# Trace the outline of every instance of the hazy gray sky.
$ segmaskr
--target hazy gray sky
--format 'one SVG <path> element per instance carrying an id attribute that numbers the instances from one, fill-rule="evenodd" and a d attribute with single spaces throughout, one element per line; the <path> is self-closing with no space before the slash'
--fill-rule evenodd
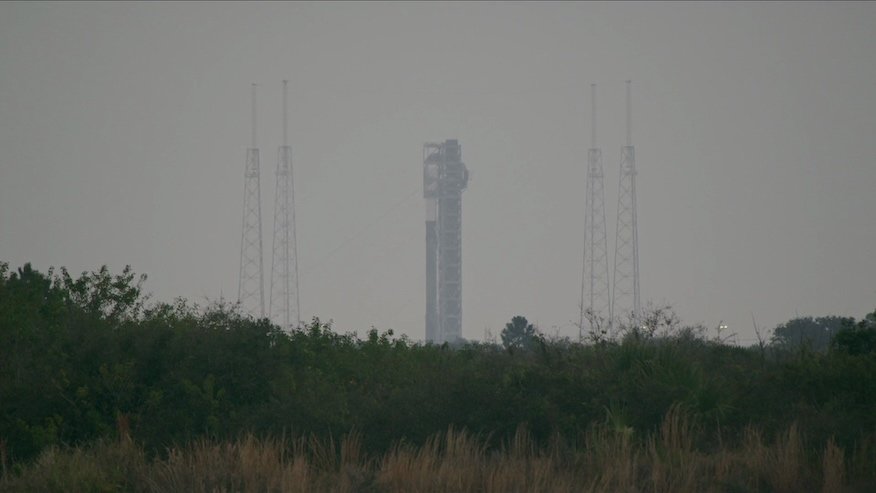
<path id="1" fill-rule="evenodd" d="M 126 264 L 150 276 L 146 286 L 156 299 L 236 297 L 241 225 L 243 165 L 250 134 L 249 84 L 260 82 L 260 136 L 265 244 L 269 245 L 277 147 L 280 143 L 280 80 L 290 79 L 290 140 L 294 156 L 302 313 L 334 320 L 339 331 L 389 328 L 422 340 L 424 313 L 424 238 L 421 159 L 423 142 L 459 138 L 472 179 L 463 197 L 463 336 L 480 340 L 486 327 L 496 332 L 514 315 L 522 314 L 550 333 L 574 335 L 580 294 L 586 150 L 589 146 L 588 84 L 599 83 L 599 143 L 604 155 L 609 236 L 613 239 L 618 165 L 623 136 L 623 80 L 633 79 L 633 137 L 637 155 L 641 284 L 643 300 L 672 304 L 685 322 L 715 326 L 722 318 L 744 343 L 752 339 L 751 314 L 769 328 L 798 314 L 863 316 L 876 305 L 876 3 L 514 3 L 510 4 L 228 3 L 4 3 L 0 3 L 0 259 L 16 267 L 30 261 L 40 270 L 63 265 L 77 273 L 107 264 L 117 272 Z"/>

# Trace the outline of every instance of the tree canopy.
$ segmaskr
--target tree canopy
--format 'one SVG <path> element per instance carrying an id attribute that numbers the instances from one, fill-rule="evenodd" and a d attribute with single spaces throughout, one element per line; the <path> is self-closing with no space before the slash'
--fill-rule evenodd
<path id="1" fill-rule="evenodd" d="M 660 337 L 629 337 L 592 345 L 545 338 L 523 316 L 514 316 L 502 334 L 502 346 L 472 342 L 457 346 L 414 343 L 389 331 L 338 334 L 330 324 L 315 318 L 307 327 L 287 333 L 267 320 L 245 316 L 233 305 L 214 303 L 199 307 L 184 300 L 149 303 L 142 291 L 143 278 L 128 268 L 116 276 L 104 268 L 75 277 L 63 270 L 40 273 L 27 264 L 13 271 L 0 262 L 0 443 L 12 461 L 28 460 L 50 445 L 79 443 L 128 434 L 152 453 L 159 454 L 172 444 L 205 437 L 224 439 L 249 431 L 261 434 L 308 433 L 322 438 L 362 429 L 367 450 L 380 451 L 399 440 L 421 445 L 428 437 L 453 427 L 501 440 L 510 437 L 524 423 L 537 441 L 546 441 L 556 432 L 573 438 L 595 422 L 610 421 L 616 429 L 639 434 L 657 429 L 670 408 L 680 406 L 698 423 L 729 436 L 755 421 L 767 434 L 795 423 L 808 429 L 816 440 L 834 436 L 839 444 L 853 444 L 862 431 L 876 429 L 876 354 L 872 346 L 875 315 L 860 322 L 828 352 L 764 358 L 759 352 L 710 340 L 673 323 L 659 329 Z"/>
<path id="2" fill-rule="evenodd" d="M 507 349 L 531 349 L 538 338 L 538 331 L 524 316 L 514 316 L 501 332 L 501 338 L 503 346 Z"/>
<path id="3" fill-rule="evenodd" d="M 811 350 L 823 352 L 828 350 L 831 341 L 836 334 L 845 327 L 852 326 L 854 322 L 853 318 L 836 316 L 810 317 L 795 318 L 775 328 L 772 339 L 773 345 L 786 349 L 793 349 L 806 348 Z"/>

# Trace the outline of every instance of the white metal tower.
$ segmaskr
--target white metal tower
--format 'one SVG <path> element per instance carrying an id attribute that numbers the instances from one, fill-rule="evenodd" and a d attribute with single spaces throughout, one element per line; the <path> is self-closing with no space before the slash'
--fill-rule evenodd
<path id="1" fill-rule="evenodd" d="M 244 176 L 243 218 L 241 240 L 238 301 L 245 312 L 257 317 L 265 317 L 264 295 L 262 230 L 260 184 L 259 155 L 259 150 L 257 146 L 257 130 L 256 84 L 252 83 L 252 127 L 251 146 L 247 149 Z"/>
<path id="2" fill-rule="evenodd" d="M 621 155 L 615 250 L 613 289 L 611 309 L 612 320 L 622 321 L 626 318 L 636 321 L 640 313 L 639 272 L 636 192 L 636 165 L 634 148 L 632 142 L 631 115 L 631 81 L 626 80 L 626 145 L 622 147 Z"/>
<path id="3" fill-rule="evenodd" d="M 276 174 L 276 191 L 275 195 L 271 282 L 269 312 L 272 320 L 288 330 L 298 326 L 300 313 L 299 308 L 298 262 L 295 226 L 294 187 L 291 149 L 287 141 L 288 128 L 287 105 L 287 89 L 288 81 L 283 80 L 283 145 L 279 147 Z"/>
<path id="4" fill-rule="evenodd" d="M 461 290 L 462 261 L 461 248 L 461 195 L 468 183 L 468 171 L 461 159 L 461 147 L 457 140 L 447 140 L 442 144 L 424 144 L 424 194 L 426 204 L 426 340 L 440 343 L 461 340 Z"/>
<path id="5" fill-rule="evenodd" d="M 604 198 L 604 177 L 601 150 L 596 145 L 596 84 L 591 84 L 591 146 L 588 153 L 585 200 L 584 228 L 585 232 L 583 258 L 582 283 L 579 328 L 579 338 L 583 338 L 586 326 L 592 333 L 608 329 L 607 323 L 610 319 L 609 265 Z"/>

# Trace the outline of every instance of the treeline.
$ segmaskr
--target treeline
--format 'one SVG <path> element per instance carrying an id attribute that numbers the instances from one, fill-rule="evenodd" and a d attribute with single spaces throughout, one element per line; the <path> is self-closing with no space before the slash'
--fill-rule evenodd
<path id="1" fill-rule="evenodd" d="M 573 442 L 596 424 L 621 436 L 642 437 L 657 432 L 671 409 L 679 410 L 698 430 L 696 448 L 713 451 L 742 440 L 744 430 L 753 424 L 768 442 L 795 425 L 820 449 L 832 438 L 841 449 L 851 451 L 876 433 L 876 312 L 861 321 L 846 319 L 824 351 L 774 344 L 744 348 L 724 344 L 692 330 L 668 325 L 665 331 L 633 330 L 617 340 L 601 339 L 593 344 L 549 340 L 530 331 L 512 335 L 520 320 L 510 324 L 506 344 L 423 345 L 373 329 L 362 337 L 332 331 L 330 325 L 318 320 L 289 334 L 265 320 L 254 320 L 221 303 L 202 308 L 184 302 L 148 304 L 142 293 L 143 279 L 128 269 L 114 276 L 106 268 L 75 278 L 65 271 L 41 273 L 26 265 L 14 271 L 0 263 L 0 457 L 4 468 L 29 462 L 50 446 L 90 444 L 100 439 L 131 439 L 152 456 L 161 456 L 169 447 L 199 440 L 237 440 L 247 432 L 264 437 L 312 435 L 321 441 L 359 431 L 365 453 L 382 454 L 399 441 L 417 446 L 451 428 L 478 434 L 489 448 L 509 440 L 523 423 L 535 444 L 548 444 L 556 435 Z"/>

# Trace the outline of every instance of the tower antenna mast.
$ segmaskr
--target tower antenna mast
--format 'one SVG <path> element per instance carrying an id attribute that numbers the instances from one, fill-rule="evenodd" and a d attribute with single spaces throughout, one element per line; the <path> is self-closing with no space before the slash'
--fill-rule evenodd
<path id="1" fill-rule="evenodd" d="M 639 267 L 637 217 L 636 178 L 637 172 L 634 147 L 632 141 L 631 80 L 626 80 L 626 145 L 622 147 L 621 154 L 614 267 L 614 276 L 612 300 L 612 320 L 628 317 L 631 323 L 636 323 L 640 314 Z"/>
<path id="2" fill-rule="evenodd" d="M 579 339 L 583 339 L 585 328 L 595 337 L 608 329 L 606 322 L 610 316 L 608 255 L 604 198 L 604 177 L 601 151 L 597 146 L 596 84 L 591 84 L 591 145 L 588 151 L 587 171 L 585 187 L 584 242 L 582 280 L 579 326 Z"/>
<path id="3" fill-rule="evenodd" d="M 242 227 L 238 295 L 238 300 L 244 312 L 261 317 L 265 316 L 264 295 L 262 227 L 260 185 L 259 152 L 257 145 L 257 110 L 256 91 L 257 87 L 254 82 L 251 87 L 252 125 L 251 146 L 247 149 L 244 174 L 243 220 Z"/>
<path id="4" fill-rule="evenodd" d="M 257 85 L 254 83 L 252 83 L 251 88 L 251 133 L 252 131 L 251 140 L 251 148 L 257 148 L 257 101 L 256 97 Z"/>
<path id="5" fill-rule="evenodd" d="M 272 254 L 271 285 L 269 311 L 271 318 L 285 329 L 289 330 L 300 323 L 300 309 L 298 275 L 298 261 L 294 201 L 294 184 L 291 151 L 288 141 L 287 91 L 288 81 L 283 80 L 282 103 L 283 144 L 279 147 L 276 174 L 276 186 L 274 210 L 274 224 Z"/>

